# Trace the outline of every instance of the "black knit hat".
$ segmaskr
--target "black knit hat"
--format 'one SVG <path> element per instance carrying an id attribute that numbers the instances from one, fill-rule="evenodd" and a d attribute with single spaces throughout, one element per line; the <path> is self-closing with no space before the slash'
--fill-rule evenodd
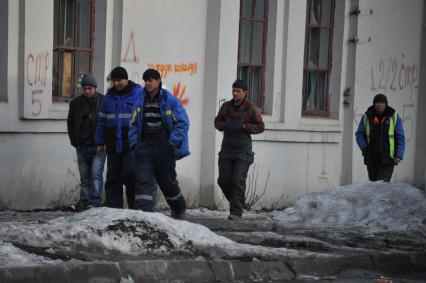
<path id="1" fill-rule="evenodd" d="M 245 91 L 247 91 L 248 88 L 246 83 L 242 80 L 241 79 L 237 79 L 232 85 L 232 88 L 237 88 L 241 89 Z"/>
<path id="2" fill-rule="evenodd" d="M 118 66 L 113 69 L 110 74 L 109 77 L 110 80 L 115 80 L 128 79 L 128 74 L 125 68 Z"/>
<path id="3" fill-rule="evenodd" d="M 159 72 L 157 70 L 153 69 L 147 69 L 143 74 L 143 80 L 145 81 L 150 79 L 161 80 L 161 76 Z"/>
<path id="4" fill-rule="evenodd" d="M 383 94 L 378 94 L 374 97 L 373 102 L 373 104 L 380 102 L 382 102 L 386 104 L 387 105 L 388 105 L 388 101 L 386 96 Z"/>
<path id="5" fill-rule="evenodd" d="M 87 86 L 91 86 L 96 88 L 97 86 L 97 82 L 95 78 L 92 74 L 88 73 L 84 75 L 81 80 L 81 86 L 83 87 Z"/>

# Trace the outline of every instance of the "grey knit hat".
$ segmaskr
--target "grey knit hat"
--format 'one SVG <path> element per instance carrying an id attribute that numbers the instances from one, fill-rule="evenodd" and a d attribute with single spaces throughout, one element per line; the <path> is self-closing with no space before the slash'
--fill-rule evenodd
<path id="1" fill-rule="evenodd" d="M 95 78 L 92 74 L 88 73 L 86 74 L 85 74 L 81 80 L 81 85 L 82 87 L 87 86 L 91 86 L 96 88 L 97 86 L 97 82 Z"/>

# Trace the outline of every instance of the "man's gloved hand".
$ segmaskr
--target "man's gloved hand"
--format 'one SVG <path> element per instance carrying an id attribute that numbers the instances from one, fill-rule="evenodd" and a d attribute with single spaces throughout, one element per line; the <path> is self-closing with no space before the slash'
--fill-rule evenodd
<path id="1" fill-rule="evenodd" d="M 365 158 L 366 157 L 368 152 L 368 148 L 367 147 L 363 149 L 362 150 L 362 154 Z"/>

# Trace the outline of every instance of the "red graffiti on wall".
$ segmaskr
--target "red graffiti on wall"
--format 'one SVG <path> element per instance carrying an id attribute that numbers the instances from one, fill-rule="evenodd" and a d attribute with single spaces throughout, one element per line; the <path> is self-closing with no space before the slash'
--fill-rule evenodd
<path id="1" fill-rule="evenodd" d="M 26 81 L 29 86 L 38 85 L 46 86 L 47 77 L 49 66 L 49 62 L 50 58 L 49 56 L 49 52 L 43 52 L 35 54 L 31 53 L 27 54 L 26 65 L 25 69 Z"/>
<path id="2" fill-rule="evenodd" d="M 134 32 L 132 31 L 129 38 L 126 51 L 123 60 L 122 58 L 122 62 L 129 63 L 139 63 L 139 59 L 136 55 L 135 40 L 134 36 Z M 130 49 L 132 49 L 133 55 L 130 59 L 128 58 Z"/>
<path id="3" fill-rule="evenodd" d="M 35 116 L 39 116 L 42 110 L 42 103 L 40 99 L 40 97 L 43 93 L 43 90 L 39 89 L 37 90 L 33 90 L 32 93 L 32 105 L 36 107 L 37 110 L 32 112 L 32 115 Z"/>
<path id="4" fill-rule="evenodd" d="M 184 97 L 186 90 L 186 86 L 183 86 L 182 90 L 181 88 L 181 84 L 179 81 L 178 84 L 173 86 L 173 95 L 179 99 L 182 104 L 182 105 L 186 105 L 188 103 L 189 99 Z"/>

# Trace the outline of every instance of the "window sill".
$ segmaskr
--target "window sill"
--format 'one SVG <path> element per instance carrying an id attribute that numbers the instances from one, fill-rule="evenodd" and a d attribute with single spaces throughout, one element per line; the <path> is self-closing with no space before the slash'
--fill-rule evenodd
<path id="1" fill-rule="evenodd" d="M 68 103 L 56 102 L 55 102 L 51 104 L 49 108 L 49 119 L 58 120 L 66 120 L 68 115 L 69 105 Z"/>
<path id="2" fill-rule="evenodd" d="M 255 141 L 289 142 L 302 143 L 339 143 L 342 139 L 342 128 L 335 119 L 332 124 L 324 123 L 318 124 L 318 120 L 315 125 L 305 124 L 301 124 L 299 128 L 288 128 L 284 123 L 270 122 L 265 122 L 265 132 L 258 135 L 252 135 L 252 139 Z"/>

